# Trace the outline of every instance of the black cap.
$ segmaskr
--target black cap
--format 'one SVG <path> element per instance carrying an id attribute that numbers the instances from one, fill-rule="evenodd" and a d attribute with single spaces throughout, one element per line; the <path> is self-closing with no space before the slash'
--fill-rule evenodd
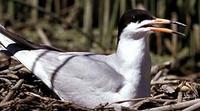
<path id="1" fill-rule="evenodd" d="M 151 15 L 148 11 L 136 9 L 131 9 L 133 10 L 129 10 L 124 13 L 120 19 L 118 25 L 118 40 L 119 42 L 119 38 L 123 30 L 129 23 L 134 22 L 132 23 L 140 22 L 144 20 L 151 20 L 155 18 L 155 17 Z"/>

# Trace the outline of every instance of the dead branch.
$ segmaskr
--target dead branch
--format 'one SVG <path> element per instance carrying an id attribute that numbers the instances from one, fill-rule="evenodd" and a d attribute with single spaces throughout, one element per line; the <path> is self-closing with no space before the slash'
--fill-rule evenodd
<path id="1" fill-rule="evenodd" d="M 160 70 L 153 78 L 151 81 L 152 82 L 157 81 L 163 73 L 163 70 Z"/>
<path id="2" fill-rule="evenodd" d="M 179 82 L 179 80 L 173 80 L 169 81 L 153 81 L 152 80 L 151 85 L 161 84 L 159 85 L 166 84 L 178 84 Z"/>
<path id="3" fill-rule="evenodd" d="M 42 41 L 45 45 L 51 46 L 51 42 L 49 40 L 47 36 L 43 30 L 40 26 L 37 26 L 36 29 L 38 34 Z"/>
<path id="4" fill-rule="evenodd" d="M 196 100 L 192 100 L 179 103 L 170 105 L 163 106 L 149 109 L 144 110 L 146 111 L 165 111 L 174 110 L 183 109 L 184 108 L 192 105 L 200 102 L 200 99 L 194 99 Z"/>
<path id="5" fill-rule="evenodd" d="M 4 78 L 17 79 L 15 80 L 19 79 L 19 77 L 13 74 L 7 74 L 5 75 L 0 75 L 0 78 Z"/>
<path id="6" fill-rule="evenodd" d="M 180 103 L 178 102 L 182 102 L 183 96 L 183 94 L 181 90 L 180 92 L 178 92 L 177 102 Z"/>
<path id="7" fill-rule="evenodd" d="M 0 78 L 0 81 L 4 81 L 5 82 L 9 85 L 13 84 L 12 83 L 9 79 L 4 78 Z"/>
<path id="8" fill-rule="evenodd" d="M 21 68 L 25 66 L 21 64 L 17 65 L 16 65 L 12 67 L 9 67 L 9 69 L 6 69 L 2 71 L 0 71 L 0 75 L 2 73 L 9 73 L 10 72 Z"/>
<path id="9" fill-rule="evenodd" d="M 183 111 L 192 111 L 200 108 L 200 102 L 198 102 L 189 107 L 184 109 Z"/>
<path id="10" fill-rule="evenodd" d="M 1 103 L 5 102 L 9 100 L 14 96 L 12 95 L 16 92 L 15 91 L 19 89 L 24 81 L 25 80 L 21 79 L 15 84 L 15 87 L 14 85 L 6 96 L 1 102 Z"/>
<path id="11" fill-rule="evenodd" d="M 39 95 L 32 92 L 25 92 L 25 94 L 27 94 L 29 96 L 37 97 L 38 98 L 46 101 L 51 100 L 56 100 L 51 98 L 45 97 L 43 97 Z"/>
<path id="12" fill-rule="evenodd" d="M 174 61 L 168 61 L 166 62 L 162 63 L 164 64 L 160 64 L 152 66 L 151 70 L 151 74 L 156 74 L 161 70 L 167 67 L 167 66 L 171 66 L 172 65 Z"/>
<path id="13" fill-rule="evenodd" d="M 0 103 L 0 108 L 8 106 L 11 104 L 12 104 L 16 101 L 12 100 L 11 101 Z"/>

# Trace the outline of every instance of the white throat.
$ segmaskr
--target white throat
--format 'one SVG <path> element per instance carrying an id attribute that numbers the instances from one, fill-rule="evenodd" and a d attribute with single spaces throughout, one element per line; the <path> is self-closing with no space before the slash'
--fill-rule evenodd
<path id="1" fill-rule="evenodd" d="M 125 86 L 120 90 L 121 95 L 128 99 L 139 97 L 144 97 L 149 96 L 150 90 L 150 69 L 151 65 L 149 52 L 149 48 L 148 39 L 149 33 L 142 33 L 145 35 L 137 35 L 141 38 L 137 39 L 133 39 L 132 37 L 126 37 L 128 36 L 132 36 L 132 34 L 125 33 L 121 33 L 121 38 L 118 45 L 116 54 L 115 55 L 115 63 L 119 65 L 114 68 L 123 75 L 126 80 Z"/>

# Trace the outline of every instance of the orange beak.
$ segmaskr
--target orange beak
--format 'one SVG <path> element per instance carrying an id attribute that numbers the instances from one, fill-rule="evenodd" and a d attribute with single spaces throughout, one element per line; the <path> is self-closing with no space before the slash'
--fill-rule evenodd
<path id="1" fill-rule="evenodd" d="M 149 25 L 156 25 L 159 24 L 157 25 L 162 24 L 175 24 L 185 27 L 186 25 L 182 23 L 176 21 L 172 21 L 165 19 L 157 18 L 153 20 L 152 23 L 148 24 Z M 171 29 L 166 28 L 152 27 L 146 27 L 148 28 L 152 31 L 156 32 L 171 33 L 177 34 L 183 36 L 184 36 L 186 35 L 180 32 L 175 31 Z"/>
<path id="2" fill-rule="evenodd" d="M 147 27 L 149 28 L 153 31 L 155 32 L 159 32 L 170 33 L 178 34 L 179 35 L 184 36 L 186 35 L 180 32 L 174 31 L 170 29 L 166 28 L 161 28 L 151 27 Z"/>

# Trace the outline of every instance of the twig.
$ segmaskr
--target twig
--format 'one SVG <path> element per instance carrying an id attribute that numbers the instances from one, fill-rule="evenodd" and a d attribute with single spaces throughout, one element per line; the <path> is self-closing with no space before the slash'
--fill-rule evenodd
<path id="1" fill-rule="evenodd" d="M 38 34 L 42 41 L 45 45 L 51 46 L 51 43 L 45 33 L 41 27 L 37 26 L 36 29 Z"/>
<path id="2" fill-rule="evenodd" d="M 9 70 L 13 70 L 11 71 L 17 70 L 25 66 L 23 64 L 19 64 L 12 67 L 9 67 Z"/>
<path id="3" fill-rule="evenodd" d="M 143 110 L 146 111 L 167 111 L 172 110 L 183 109 L 184 108 L 192 105 L 200 102 L 200 99 L 194 99 L 196 100 L 192 100 L 188 101 L 175 104 L 163 106 L 149 109 Z"/>
<path id="4" fill-rule="evenodd" d="M 0 103 L 0 108 L 7 107 L 11 105 L 12 104 L 18 103 L 19 104 L 25 103 L 30 101 L 35 97 L 27 97 L 23 99 L 12 100 L 7 102 Z"/>
<path id="5" fill-rule="evenodd" d="M 136 109 L 143 104 L 150 101 L 149 99 L 145 99 L 145 100 L 140 101 L 136 103 L 132 106 L 132 109 Z"/>
<path id="6" fill-rule="evenodd" d="M 166 67 L 171 65 L 173 62 L 174 61 L 166 61 L 168 62 L 164 62 L 163 64 L 160 64 L 152 66 L 151 70 L 151 74 L 156 74 L 157 73 L 162 69 L 166 68 Z"/>
<path id="7" fill-rule="evenodd" d="M 12 67 L 8 67 L 10 68 L 2 71 L 0 71 L 0 75 L 2 73 L 9 73 L 10 72 L 21 68 L 25 66 L 22 64 L 18 64 L 20 65 L 16 65 Z"/>
<path id="8" fill-rule="evenodd" d="M 29 102 L 35 98 L 33 97 L 29 97 L 31 96 L 27 97 L 23 99 L 19 99 L 15 102 L 19 104 L 20 104 Z"/>
<path id="9" fill-rule="evenodd" d="M 153 81 L 152 80 L 151 85 L 161 84 L 159 85 L 166 84 L 175 84 L 179 83 L 179 80 L 172 80 L 174 81 L 170 80 L 172 81 Z"/>
<path id="10" fill-rule="evenodd" d="M 76 104 L 69 102 L 58 100 L 51 98 L 47 97 L 43 97 L 37 94 L 30 92 L 25 92 L 26 95 L 27 93 L 27 95 L 35 97 L 45 101 L 54 101 L 63 103 L 64 106 L 65 105 L 67 105 L 77 109 L 78 110 L 91 110 L 93 109 L 89 109 L 85 107 L 80 106 Z M 62 105 L 57 105 L 58 106 L 60 106 L 61 108 Z M 56 105 L 53 105 L 51 106 L 55 106 L 56 108 Z"/>
<path id="11" fill-rule="evenodd" d="M 19 89 L 24 81 L 24 79 L 21 79 L 15 84 L 16 85 L 11 88 L 12 90 L 16 90 Z"/>
<path id="12" fill-rule="evenodd" d="M 116 104 L 120 104 L 126 102 L 130 102 L 139 101 L 149 98 L 147 97 L 145 98 L 138 98 L 127 100 L 117 101 L 109 104 L 109 105 Z"/>
<path id="13" fill-rule="evenodd" d="M 196 88 L 193 87 L 195 86 L 191 83 L 187 82 L 184 84 L 191 89 L 197 97 L 198 95 L 199 97 L 198 92 L 196 89 Z"/>
<path id="14" fill-rule="evenodd" d="M 22 87 L 26 87 L 30 89 L 34 88 L 35 86 L 28 84 L 23 84 Z"/>
<path id="15" fill-rule="evenodd" d="M 138 102 L 133 105 L 133 108 L 136 109 L 143 104 L 147 102 L 151 102 L 152 101 L 161 103 L 168 102 L 176 102 L 176 100 L 164 99 L 157 99 L 153 97 L 148 97 L 150 98 L 147 98 L 144 100 Z"/>
<path id="16" fill-rule="evenodd" d="M 0 108 L 8 106 L 11 104 L 12 104 L 16 101 L 12 100 L 11 101 L 0 103 Z"/>
<path id="17" fill-rule="evenodd" d="M 148 100 L 146 99 L 151 98 L 153 97 L 147 97 L 145 98 L 138 98 L 127 100 L 117 101 L 112 103 L 108 103 L 104 105 L 100 105 L 95 108 L 95 109 L 102 110 L 107 110 L 105 109 L 109 110 L 113 110 L 113 107 L 109 107 L 115 104 L 121 104 L 127 102 L 136 102 L 144 100 Z M 124 108 L 128 110 L 131 110 L 127 107 L 122 107 L 122 110 Z"/>
<path id="18" fill-rule="evenodd" d="M 157 81 L 163 73 L 163 70 L 160 70 L 153 78 L 151 81 L 152 82 Z"/>
<path id="19" fill-rule="evenodd" d="M 8 75 L 4 74 L 6 75 L 0 75 L 0 78 L 7 78 L 16 79 L 14 80 L 19 79 L 19 77 L 13 74 L 6 74 Z"/>
<path id="20" fill-rule="evenodd" d="M 153 101 L 162 103 L 167 102 L 176 102 L 176 100 L 164 99 L 159 99 L 151 98 L 148 100 Z"/>
<path id="21" fill-rule="evenodd" d="M 37 94 L 30 92 L 25 92 L 25 94 L 31 96 L 36 97 L 42 100 L 48 101 L 49 100 L 56 100 L 51 98 L 45 97 L 43 97 Z"/>
<path id="22" fill-rule="evenodd" d="M 19 89 L 24 81 L 25 80 L 21 79 L 14 85 L 16 86 L 13 86 L 9 92 L 1 102 L 2 103 L 7 101 L 11 99 L 16 90 Z"/>
<path id="23" fill-rule="evenodd" d="M 167 96 L 165 93 L 163 93 L 158 95 L 157 95 L 152 98 L 156 99 Z"/>
<path id="24" fill-rule="evenodd" d="M 171 104 L 174 104 L 178 102 L 175 100 L 173 101 L 165 101 L 167 102 L 163 103 L 163 107 L 164 106 Z"/>
<path id="25" fill-rule="evenodd" d="M 200 108 L 200 102 L 196 103 L 189 107 L 183 110 L 184 111 L 192 111 Z"/>
<path id="26" fill-rule="evenodd" d="M 12 82 L 6 78 L 0 78 L 1 81 L 5 81 L 9 86 L 10 84 L 11 86 Z"/>
<path id="27" fill-rule="evenodd" d="M 182 91 L 179 91 L 178 94 L 177 100 L 178 104 L 180 102 L 182 102 L 183 96 L 183 95 Z"/>

